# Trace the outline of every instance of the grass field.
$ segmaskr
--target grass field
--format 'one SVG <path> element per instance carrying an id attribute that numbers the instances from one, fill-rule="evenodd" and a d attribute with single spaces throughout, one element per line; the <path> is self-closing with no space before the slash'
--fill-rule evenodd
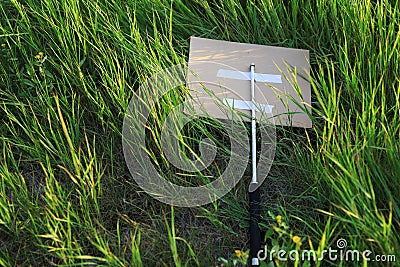
<path id="1" fill-rule="evenodd" d="M 111 1 L 49 0 L 39 1 L 0 0 L 0 266 L 79 266 L 83 265 L 124 266 L 217 266 L 219 257 L 245 262 L 243 253 L 248 249 L 248 198 L 246 190 L 250 176 L 250 167 L 235 189 L 215 203 L 195 208 L 174 208 L 150 198 L 131 178 L 122 153 L 121 135 L 124 113 L 133 94 L 145 79 L 165 68 L 187 61 L 190 36 L 304 49 L 310 50 L 311 80 L 313 95 L 313 128 L 309 130 L 277 127 L 277 152 L 267 181 L 262 187 L 262 219 L 260 226 L 270 247 L 301 251 L 312 248 L 319 255 L 342 238 L 347 241 L 347 248 L 360 251 L 369 250 L 375 255 L 395 255 L 398 262 L 354 261 L 284 261 L 274 258 L 275 266 L 398 266 L 400 257 L 400 1 L 337 0 L 327 1 L 224 0 L 218 1 L 193 0 L 140 0 Z M 161 155 L 156 140 L 160 137 L 157 130 L 171 107 L 180 102 L 185 92 L 177 90 L 163 98 L 162 107 L 151 120 L 153 135 L 149 136 L 150 151 Z M 222 134 L 208 122 L 199 120 L 186 130 L 193 146 L 204 134 Z M 179 178 L 162 157 L 153 158 L 171 179 Z"/>

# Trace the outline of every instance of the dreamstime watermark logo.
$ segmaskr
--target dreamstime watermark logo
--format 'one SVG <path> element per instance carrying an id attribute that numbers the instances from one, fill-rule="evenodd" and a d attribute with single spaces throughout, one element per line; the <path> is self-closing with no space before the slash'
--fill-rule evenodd
<path id="1" fill-rule="evenodd" d="M 330 247 L 326 249 L 319 252 L 318 251 L 310 250 L 305 249 L 301 251 L 297 250 L 293 250 L 287 251 L 282 249 L 278 250 L 273 249 L 269 251 L 266 246 L 258 252 L 257 256 L 259 260 L 264 261 L 273 261 L 274 257 L 280 261 L 295 261 L 299 260 L 303 262 L 306 261 L 321 261 L 325 260 L 334 261 L 365 261 L 388 262 L 396 262 L 396 256 L 392 254 L 386 255 L 377 255 L 373 256 L 372 251 L 368 250 L 361 251 L 356 249 L 348 249 L 347 239 L 341 238 L 336 241 L 336 249 Z"/>
<path id="2" fill-rule="evenodd" d="M 141 188 L 153 197 L 165 203 L 176 206 L 189 207 L 204 205 L 219 199 L 231 190 L 243 176 L 248 164 L 250 148 L 248 132 L 241 118 L 235 110 L 225 105 L 214 95 L 210 94 L 208 101 L 213 101 L 220 108 L 222 113 L 229 115 L 226 120 L 222 120 L 218 122 L 229 137 L 230 143 L 229 161 L 222 174 L 211 182 L 201 186 L 181 186 L 168 180 L 168 175 L 155 166 L 153 152 L 148 150 L 147 141 L 153 130 L 150 121 L 155 113 L 160 112 L 160 103 L 169 91 L 183 86 L 187 87 L 192 83 L 201 83 L 203 87 L 222 86 L 214 81 L 188 81 L 188 67 L 184 64 L 174 66 L 157 73 L 142 84 L 131 99 L 124 118 L 122 133 L 123 153 L 131 175 Z M 183 153 L 180 132 L 187 123 L 194 119 L 201 117 L 212 117 L 208 113 L 206 108 L 198 109 L 193 109 L 188 100 L 172 109 L 166 117 L 162 128 L 160 153 L 168 160 L 169 164 L 181 170 L 194 173 L 192 177 L 209 166 L 215 159 L 217 147 L 213 139 L 207 138 L 199 143 L 200 156 L 194 158 Z M 263 182 L 269 171 L 274 157 L 276 144 L 275 128 L 270 122 L 257 120 L 258 130 L 261 135 L 261 146 L 257 168 L 258 187 Z M 223 88 L 231 93 L 235 94 L 235 90 L 230 88 Z M 211 66 L 215 64 L 222 65 L 218 63 L 208 62 Z M 225 69 L 230 67 L 223 65 Z"/>

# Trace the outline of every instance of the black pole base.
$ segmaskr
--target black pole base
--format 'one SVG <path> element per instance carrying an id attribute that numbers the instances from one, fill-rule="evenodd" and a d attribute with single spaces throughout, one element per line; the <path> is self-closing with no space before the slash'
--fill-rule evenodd
<path id="1" fill-rule="evenodd" d="M 257 254 L 261 248 L 261 239 L 259 226 L 260 218 L 260 196 L 259 187 L 254 191 L 249 193 L 250 205 L 250 252 L 248 266 L 259 266 L 259 262 Z"/>

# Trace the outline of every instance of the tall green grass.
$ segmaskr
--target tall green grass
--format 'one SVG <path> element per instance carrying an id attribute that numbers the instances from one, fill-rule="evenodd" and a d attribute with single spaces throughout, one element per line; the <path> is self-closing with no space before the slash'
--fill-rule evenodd
<path id="1" fill-rule="evenodd" d="M 400 94 L 399 66 L 400 14 L 399 1 L 299 1 L 248 0 L 244 1 L 182 1 L 81 1 L 77 0 L 9 1 L 0 0 L 0 130 L 1 134 L 0 191 L 0 265 L 85 265 L 128 266 L 215 265 L 218 257 L 225 257 L 236 249 L 247 249 L 247 194 L 248 172 L 234 190 L 221 200 L 202 208 L 172 209 L 146 195 L 129 177 L 121 149 L 122 120 L 130 99 L 144 80 L 161 70 L 186 61 L 189 49 L 189 37 L 193 35 L 216 39 L 309 49 L 311 69 L 310 77 L 313 93 L 313 130 L 278 128 L 278 144 L 274 165 L 263 189 L 263 214 L 268 211 L 286 216 L 294 233 L 306 239 L 309 235 L 313 246 L 320 249 L 334 246 L 337 238 L 346 238 L 351 249 L 370 250 L 377 254 L 396 254 L 399 261 L 400 206 L 398 197 L 400 189 Z M 171 107 L 181 102 L 185 92 L 179 90 L 165 96 L 152 122 L 153 136 L 149 142 L 153 152 L 159 151 L 156 140 L 160 138 L 159 128 Z M 205 136 L 216 136 L 222 140 L 225 134 L 205 120 L 192 123 L 185 133 L 188 147 L 195 151 L 200 139 Z M 164 166 L 169 164 L 161 154 L 154 159 L 169 175 L 171 180 L 183 178 Z M 263 215 L 261 230 L 269 232 L 274 221 Z M 216 175 L 224 169 L 216 166 L 211 174 Z M 322 262 L 324 266 L 337 263 Z"/>

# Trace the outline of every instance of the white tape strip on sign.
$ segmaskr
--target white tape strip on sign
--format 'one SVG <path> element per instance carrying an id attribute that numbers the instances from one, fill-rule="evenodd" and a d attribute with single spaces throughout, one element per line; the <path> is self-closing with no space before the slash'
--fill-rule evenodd
<path id="1" fill-rule="evenodd" d="M 242 80 L 249 80 L 251 79 L 250 74 L 250 72 L 246 72 L 238 71 L 223 69 L 219 69 L 217 73 L 217 77 L 233 79 Z M 282 83 L 281 75 L 255 73 L 255 81 L 259 82 L 272 83 Z"/>
<path id="2" fill-rule="evenodd" d="M 224 98 L 223 101 L 223 103 L 230 107 L 235 109 L 248 110 L 252 110 L 253 107 L 257 112 L 272 113 L 273 105 L 261 104 L 255 104 L 255 105 L 250 101 L 245 101 L 229 98 Z"/>

